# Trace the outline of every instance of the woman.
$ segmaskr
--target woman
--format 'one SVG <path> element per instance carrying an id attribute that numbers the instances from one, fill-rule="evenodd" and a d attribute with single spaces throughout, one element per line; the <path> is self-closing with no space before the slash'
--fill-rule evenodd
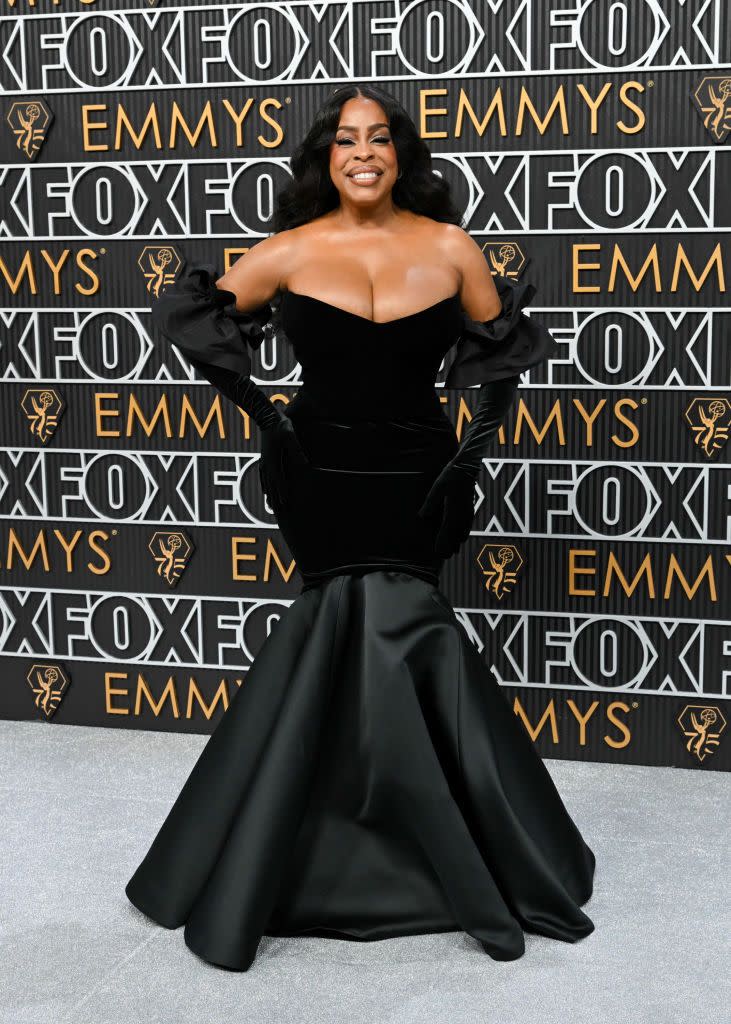
<path id="1" fill-rule="evenodd" d="M 125 891 L 141 911 L 169 929 L 185 924 L 184 942 L 205 960 L 240 971 L 252 965 L 261 936 L 309 934 L 363 940 L 464 929 L 496 960 L 514 959 L 524 954 L 524 930 L 573 943 L 594 929 L 581 907 L 592 893 L 595 859 L 567 811 L 536 749 L 438 586 L 441 566 L 471 532 L 475 480 L 490 441 L 514 400 L 520 371 L 547 359 L 555 346 L 549 332 L 521 312 L 535 288 L 492 279 L 480 250 L 461 226 L 446 183 L 432 172 L 429 152 L 402 106 L 374 86 L 348 86 L 331 95 L 291 160 L 292 182 L 279 197 L 275 231 L 218 279 L 210 266 L 196 265 L 151 307 L 156 326 L 218 389 L 254 418 L 261 430 L 260 480 L 303 579 L 302 591 L 270 633 Z M 287 407 L 276 405 L 252 382 L 249 347 L 260 345 L 276 294 L 281 295 L 280 324 L 302 367 L 302 386 Z M 460 443 L 435 393 L 434 378 L 454 345 L 446 387 L 480 384 L 476 411 Z"/>

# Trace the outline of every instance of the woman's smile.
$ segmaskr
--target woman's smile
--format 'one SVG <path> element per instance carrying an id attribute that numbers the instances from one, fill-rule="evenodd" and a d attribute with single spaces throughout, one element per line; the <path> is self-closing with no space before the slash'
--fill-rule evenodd
<path id="1" fill-rule="evenodd" d="M 366 169 L 359 169 L 350 173 L 348 176 L 354 183 L 360 186 L 369 186 L 375 184 L 382 175 L 380 170 L 372 168 Z"/>

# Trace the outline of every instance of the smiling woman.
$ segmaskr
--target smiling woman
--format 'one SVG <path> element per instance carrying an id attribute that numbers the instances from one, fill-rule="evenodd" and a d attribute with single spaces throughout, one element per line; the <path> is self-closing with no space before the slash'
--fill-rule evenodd
<path id="1" fill-rule="evenodd" d="M 574 824 L 530 738 L 438 585 L 443 562 L 470 539 L 476 480 L 495 433 L 513 405 L 520 372 L 544 361 L 556 347 L 548 331 L 521 311 L 535 292 L 531 284 L 494 283 L 479 247 L 459 225 L 446 183 L 431 171 L 429 152 L 401 105 L 375 88 L 352 86 L 333 93 L 292 159 L 293 180 L 277 206 L 279 229 L 219 279 L 200 266 L 152 307 L 155 324 L 222 392 L 259 418 L 264 490 L 302 578 L 302 591 L 272 630 L 125 891 L 135 905 L 167 928 L 185 925 L 184 942 L 204 959 L 237 970 L 250 968 L 262 935 L 316 935 L 363 940 L 441 931 L 466 930 L 494 960 L 514 960 L 525 952 L 524 930 L 575 943 L 595 927 L 580 907 L 592 894 L 595 857 Z M 282 291 L 281 325 L 302 368 L 302 385 L 284 412 L 250 380 L 249 348 L 260 345 L 270 301 Z M 448 351 L 453 353 L 445 387 L 480 386 L 472 420 L 459 443 L 433 385 Z"/>
<path id="2" fill-rule="evenodd" d="M 372 85 L 343 86 L 334 91 L 316 114 L 302 141 L 295 147 L 290 161 L 292 180 L 278 195 L 273 225 L 275 234 L 312 221 L 325 214 L 341 207 L 344 185 L 351 185 L 347 195 L 355 197 L 355 183 L 346 180 L 343 171 L 363 170 L 365 162 L 381 171 L 378 187 L 382 200 L 390 200 L 383 210 L 391 208 L 418 213 L 439 222 L 462 225 L 462 212 L 455 206 L 447 180 L 433 172 L 431 153 L 419 134 L 410 116 L 391 95 Z M 364 146 L 370 147 L 366 161 L 355 159 Z M 372 186 L 362 187 L 364 197 L 368 195 Z"/>
<path id="3" fill-rule="evenodd" d="M 378 121 L 361 127 L 342 123 L 338 127 L 330 167 L 332 179 L 339 173 L 343 174 L 347 180 L 359 187 L 373 188 L 377 183 L 380 188 L 392 188 L 399 175 L 397 158 L 387 123 Z"/>

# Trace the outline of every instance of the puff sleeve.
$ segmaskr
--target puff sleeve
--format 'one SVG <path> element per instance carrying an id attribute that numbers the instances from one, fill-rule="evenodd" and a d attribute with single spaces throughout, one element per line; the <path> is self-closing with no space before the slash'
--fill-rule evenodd
<path id="1" fill-rule="evenodd" d="M 272 318 L 273 309 L 268 302 L 248 313 L 237 310 L 235 293 L 216 287 L 217 272 L 213 264 L 191 263 L 173 285 L 151 304 L 152 321 L 164 338 L 182 352 L 197 371 L 220 392 L 250 414 L 260 427 L 265 428 L 276 423 L 283 416 L 266 395 L 250 378 L 251 367 L 250 348 L 259 348 L 265 337 L 265 327 Z"/>
<path id="2" fill-rule="evenodd" d="M 264 326 L 272 318 L 272 308 L 267 302 L 250 313 L 236 310 L 236 295 L 229 290 L 218 288 L 215 283 L 218 275 L 213 264 L 194 264 L 187 265 L 175 284 L 154 301 L 151 307 L 152 320 L 161 333 L 188 357 L 203 363 L 219 366 L 238 374 L 250 374 L 251 362 L 248 349 L 259 347 L 265 336 Z"/>
<path id="3" fill-rule="evenodd" d="M 462 330 L 444 384 L 444 388 L 461 388 L 509 378 L 539 364 L 558 353 L 558 346 L 548 330 L 533 317 L 529 318 L 522 311 L 535 295 L 536 287 L 531 283 L 517 283 L 502 276 L 496 276 L 494 280 L 503 308 L 496 318 L 482 322 L 471 320 L 464 311 Z"/>

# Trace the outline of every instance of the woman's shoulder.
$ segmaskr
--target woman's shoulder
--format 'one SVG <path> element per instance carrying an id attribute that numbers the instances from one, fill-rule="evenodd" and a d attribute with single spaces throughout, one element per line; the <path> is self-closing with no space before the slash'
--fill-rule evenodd
<path id="1" fill-rule="evenodd" d="M 318 245 L 317 236 L 312 229 L 313 222 L 308 222 L 302 225 L 282 230 L 269 236 L 266 241 L 268 248 L 267 257 L 276 268 L 277 292 L 289 290 L 289 280 L 301 267 L 310 264 L 322 247 Z"/>
<path id="2" fill-rule="evenodd" d="M 459 225 L 451 222 L 432 222 L 435 226 L 435 237 L 439 244 L 456 255 L 463 255 L 469 253 L 477 246 L 471 235 Z"/>
<path id="3" fill-rule="evenodd" d="M 425 245 L 438 249 L 444 259 L 456 265 L 460 264 L 470 257 L 478 247 L 469 233 L 456 223 L 437 221 L 427 215 L 413 215 L 413 226 L 415 231 L 422 236 Z"/>
<path id="4" fill-rule="evenodd" d="M 309 247 L 316 243 L 322 228 L 316 221 L 311 221 L 295 227 L 284 229 L 269 236 L 265 241 L 270 256 L 279 261 L 282 268 L 295 266 L 302 258 L 306 258 Z"/>
<path id="5" fill-rule="evenodd" d="M 293 268 L 297 266 L 302 257 L 302 239 L 298 232 L 298 227 L 273 233 L 254 244 L 232 267 L 229 271 L 218 283 L 220 287 L 227 287 L 236 292 L 248 292 L 250 300 L 257 303 L 270 300 L 281 288 Z"/>
<path id="6" fill-rule="evenodd" d="M 286 255 L 293 247 L 297 241 L 297 234 L 298 228 L 282 230 L 271 234 L 256 243 L 251 252 L 257 251 L 261 256 L 265 255 L 271 257 L 281 257 Z"/>
<path id="7" fill-rule="evenodd" d="M 447 223 L 441 225 L 436 244 L 443 260 L 453 267 L 463 282 L 472 283 L 472 291 L 481 292 L 487 287 L 488 292 L 494 292 L 491 282 L 491 274 L 482 248 L 469 233 L 457 224 Z M 463 301 L 467 296 L 463 292 Z"/>

